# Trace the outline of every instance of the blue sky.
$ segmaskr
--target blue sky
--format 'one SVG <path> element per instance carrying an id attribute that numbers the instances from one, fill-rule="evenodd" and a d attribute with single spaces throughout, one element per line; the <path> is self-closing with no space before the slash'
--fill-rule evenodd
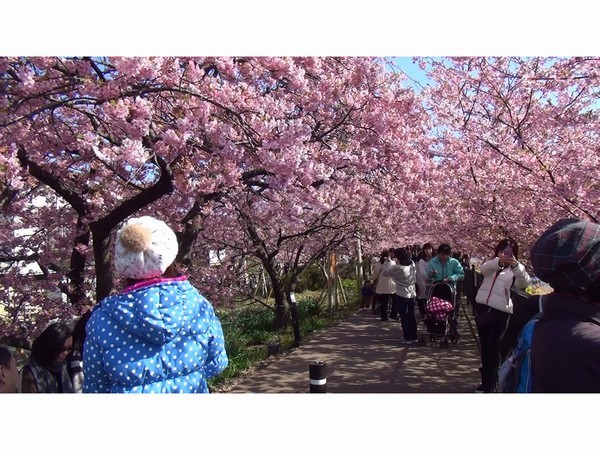
<path id="1" fill-rule="evenodd" d="M 406 84 L 413 86 L 418 92 L 420 89 L 419 82 L 421 85 L 425 85 L 428 83 L 428 79 L 424 71 L 421 70 L 417 65 L 412 62 L 412 57 L 397 57 L 393 58 L 399 69 L 403 71 L 406 75 L 416 81 L 416 83 L 409 79 Z"/>

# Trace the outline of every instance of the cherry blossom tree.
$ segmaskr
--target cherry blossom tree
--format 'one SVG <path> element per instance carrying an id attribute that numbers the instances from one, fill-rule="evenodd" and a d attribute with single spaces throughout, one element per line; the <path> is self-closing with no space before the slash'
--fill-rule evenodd
<path id="1" fill-rule="evenodd" d="M 8 319 L 5 334 L 28 336 L 51 319 L 76 316 L 120 286 L 112 273 L 112 241 L 116 227 L 130 215 L 150 214 L 166 220 L 178 234 L 181 249 L 177 258 L 195 284 L 217 305 L 248 295 L 244 279 L 259 267 L 267 274 L 275 296 L 276 326 L 285 324 L 286 298 L 303 269 L 334 248 L 351 256 L 356 235 L 361 236 L 365 253 L 425 241 L 446 242 L 471 253 L 488 254 L 490 246 L 501 237 L 513 236 L 526 250 L 539 232 L 558 217 L 576 216 L 598 221 L 598 60 L 593 58 L 418 58 L 433 84 L 418 93 L 402 87 L 402 76 L 382 58 L 208 57 L 204 58 L 14 57 L 0 59 L 0 168 L 2 297 Z M 209 251 L 224 251 L 222 265 L 208 265 Z"/>
<path id="2" fill-rule="evenodd" d="M 34 255 L 48 270 L 45 281 L 56 284 L 68 297 L 64 311 L 75 305 L 86 306 L 107 296 L 113 289 L 111 242 L 116 226 L 132 214 L 153 214 L 167 220 L 180 236 L 181 246 L 178 260 L 191 266 L 194 248 L 230 248 L 232 255 L 253 255 L 265 267 L 274 286 L 281 286 L 275 268 L 292 259 L 298 268 L 360 228 L 369 229 L 371 217 L 378 221 L 377 233 L 384 233 L 392 207 L 403 202 L 391 199 L 421 176 L 419 162 L 427 162 L 426 145 L 421 145 L 424 115 L 411 92 L 400 87 L 398 76 L 385 70 L 381 60 L 371 58 L 4 58 L 0 60 L 0 80 L 4 94 L 0 110 L 0 163 L 4 169 L 1 197 L 3 212 L 12 218 L 10 232 L 25 226 L 34 230 L 38 240 L 28 237 L 26 253 L 18 254 L 14 233 L 8 233 L 4 258 L 7 262 Z M 194 273 L 207 289 L 228 278 L 202 266 Z M 39 196 L 51 206 L 32 214 L 32 202 Z M 47 299 L 36 297 L 31 304 L 47 310 Z M 18 284 L 24 278 L 9 270 L 4 276 Z M 276 289 L 277 306 L 289 284 Z M 396 184 L 389 178 L 400 177 Z"/>
<path id="3" fill-rule="evenodd" d="M 361 226 L 368 227 L 373 214 L 389 215 L 390 207 L 375 208 L 377 202 L 384 198 L 390 206 L 396 193 L 414 177 L 409 160 L 426 159 L 425 146 L 418 147 L 423 131 L 423 111 L 411 92 L 401 88 L 396 75 L 386 72 L 379 61 L 370 59 L 276 59 L 268 58 L 251 62 L 244 70 L 245 82 L 254 84 L 244 89 L 245 96 L 239 95 L 240 69 L 234 70 L 235 76 L 228 81 L 236 88 L 226 107 L 243 117 L 243 123 L 230 123 L 231 140 L 226 144 L 236 148 L 241 162 L 228 164 L 238 174 L 226 186 L 201 197 L 217 200 L 211 207 L 205 202 L 192 208 L 195 215 L 204 214 L 202 238 L 221 249 L 226 248 L 239 259 L 249 256 L 258 259 L 268 275 L 274 292 L 278 327 L 283 323 L 285 298 L 302 269 L 311 262 L 323 256 L 325 251 L 346 242 Z M 400 175 L 408 172 L 407 180 L 398 183 L 394 190 L 386 191 L 384 183 L 377 185 L 370 181 L 379 173 L 382 181 L 390 174 Z M 252 139 L 239 144 L 247 129 L 252 129 Z M 217 74 L 225 81 L 227 73 L 220 69 Z M 206 281 L 207 290 L 216 283 Z M 204 130 L 195 130 L 193 134 L 200 135 Z M 208 227 L 209 220 L 219 222 Z"/>
<path id="4" fill-rule="evenodd" d="M 597 222 L 600 218 L 600 186 L 597 180 L 600 164 L 598 121 L 600 60 L 596 58 L 555 58 L 481 57 L 477 58 L 418 58 L 419 63 L 432 80 L 431 86 L 421 93 L 434 120 L 433 133 L 437 142 L 431 146 L 440 170 L 433 172 L 432 187 L 439 192 L 434 196 L 435 207 L 428 211 L 429 229 L 439 222 L 437 239 L 450 240 L 463 249 L 487 256 L 499 238 L 511 236 L 517 239 L 525 253 L 539 234 L 558 218 L 573 216 Z"/>

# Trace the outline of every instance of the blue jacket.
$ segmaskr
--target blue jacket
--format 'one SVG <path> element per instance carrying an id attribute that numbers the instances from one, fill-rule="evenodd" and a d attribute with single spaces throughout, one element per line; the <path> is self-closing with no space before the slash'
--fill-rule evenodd
<path id="1" fill-rule="evenodd" d="M 438 257 L 433 257 L 428 263 L 426 273 L 428 280 L 435 282 L 443 281 L 444 278 L 448 278 L 452 284 L 456 285 L 456 283 L 464 278 L 464 269 L 458 260 L 449 256 L 446 263 L 442 264 Z M 435 277 L 428 277 L 432 269 L 436 271 Z"/>
<path id="2" fill-rule="evenodd" d="M 108 297 L 95 307 L 87 324 L 83 359 L 84 377 L 83 393 L 103 392 L 122 393 L 208 393 L 207 380 L 221 373 L 228 364 L 221 324 L 214 312 L 212 305 L 183 277 L 140 283 L 116 295 Z"/>

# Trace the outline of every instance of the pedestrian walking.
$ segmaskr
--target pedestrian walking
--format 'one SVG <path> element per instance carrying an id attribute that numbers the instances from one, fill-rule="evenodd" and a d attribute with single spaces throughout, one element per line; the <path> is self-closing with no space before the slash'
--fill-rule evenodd
<path id="1" fill-rule="evenodd" d="M 438 282 L 442 281 L 451 283 L 456 288 L 456 283 L 464 278 L 464 271 L 460 262 L 456 259 L 451 257 L 451 248 L 449 244 L 443 243 L 437 248 L 437 256 L 432 258 L 428 263 L 427 267 L 428 279 L 431 282 Z"/>
<path id="2" fill-rule="evenodd" d="M 410 253 L 405 248 L 399 248 L 395 250 L 395 264 L 386 263 L 382 270 L 382 274 L 391 278 L 395 284 L 396 288 L 394 295 L 397 299 L 400 318 L 403 334 L 403 342 L 411 344 L 418 342 L 417 335 L 417 326 L 414 311 L 414 304 L 416 296 L 416 265 L 411 259 Z"/>
<path id="3" fill-rule="evenodd" d="M 389 304 L 393 293 L 395 292 L 395 284 L 389 277 L 382 274 L 384 264 L 393 265 L 396 263 L 390 259 L 390 255 L 388 250 L 384 250 L 381 254 L 380 259 L 376 261 L 373 268 L 373 272 L 376 280 L 375 294 L 374 296 L 379 308 L 381 321 L 389 321 L 388 312 Z"/>

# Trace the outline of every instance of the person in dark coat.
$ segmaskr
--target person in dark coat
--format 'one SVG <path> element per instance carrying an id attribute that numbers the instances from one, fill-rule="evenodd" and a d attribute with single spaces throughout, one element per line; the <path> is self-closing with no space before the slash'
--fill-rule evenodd
<path id="1" fill-rule="evenodd" d="M 558 221 L 545 231 L 535 243 L 531 251 L 531 259 L 535 275 L 549 284 L 555 291 L 543 298 L 543 314 L 534 329 L 531 350 L 532 376 L 532 391 L 539 393 L 600 393 L 600 224 L 573 218 Z"/>
<path id="2" fill-rule="evenodd" d="M 14 356 L 7 347 L 0 346 L 0 393 L 17 393 L 19 374 L 18 376 L 17 364 Z"/>
<path id="3" fill-rule="evenodd" d="M 34 340 L 29 358 L 22 370 L 22 375 L 21 393 L 73 393 L 74 389 L 67 368 L 67 358 L 73 349 L 73 343 L 72 332 L 66 324 L 59 322 L 55 322 L 48 325 L 40 335 Z"/>

